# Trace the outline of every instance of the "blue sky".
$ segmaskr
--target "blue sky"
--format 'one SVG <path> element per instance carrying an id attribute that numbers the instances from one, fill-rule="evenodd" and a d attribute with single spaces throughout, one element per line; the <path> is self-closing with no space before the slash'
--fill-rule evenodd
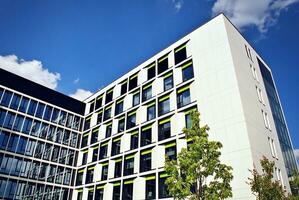
<path id="1" fill-rule="evenodd" d="M 249 1 L 235 0 L 153 0 L 149 1 L 141 0 L 123 1 L 125 0 L 93 1 L 65 0 L 34 1 L 0 0 L 0 66 L 11 66 L 16 72 L 35 81 L 69 95 L 87 95 L 102 87 L 152 56 L 175 41 L 210 19 L 219 12 L 223 12 L 239 27 L 243 34 L 271 67 L 277 84 L 289 127 L 295 147 L 299 149 L 299 132 L 298 119 L 299 109 L 297 105 L 299 101 L 299 91 L 297 87 L 299 83 L 299 68 L 297 63 L 299 52 L 299 5 L 298 0 L 253 0 Z"/>

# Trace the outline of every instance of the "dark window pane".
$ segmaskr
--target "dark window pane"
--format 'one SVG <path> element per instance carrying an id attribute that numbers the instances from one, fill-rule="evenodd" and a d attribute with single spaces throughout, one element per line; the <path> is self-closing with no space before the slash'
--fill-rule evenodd
<path id="1" fill-rule="evenodd" d="M 166 198 L 170 197 L 167 186 L 165 183 L 165 181 L 167 177 L 166 176 L 165 178 L 163 173 L 159 173 L 159 198 Z"/>
<path id="2" fill-rule="evenodd" d="M 145 146 L 146 145 L 151 144 L 152 137 L 151 124 L 150 127 L 146 127 L 142 129 L 141 136 L 141 146 Z"/>
<path id="3" fill-rule="evenodd" d="M 134 131 L 131 133 L 130 145 L 130 149 L 132 149 L 130 150 L 138 148 L 138 137 L 139 139 L 138 134 L 138 130 Z"/>
<path id="4" fill-rule="evenodd" d="M 42 118 L 44 112 L 45 104 L 39 103 L 37 109 L 35 116 L 41 118 Z"/>
<path id="5" fill-rule="evenodd" d="M 161 97 L 163 98 L 159 99 L 159 105 L 158 110 L 159 116 L 160 116 L 169 112 L 170 112 L 170 101 L 169 97 Z"/>
<path id="6" fill-rule="evenodd" d="M 194 77 L 193 70 L 193 66 L 191 66 L 193 65 L 189 66 L 183 69 L 182 70 L 183 81 L 186 81 L 193 78 Z"/>
<path id="7" fill-rule="evenodd" d="M 30 115 L 34 115 L 36 110 L 37 105 L 37 101 L 31 100 L 30 101 L 29 107 L 27 113 Z"/>
<path id="8" fill-rule="evenodd" d="M 114 177 L 116 178 L 121 176 L 122 169 L 122 165 L 121 158 L 120 160 L 116 160 L 115 163 Z"/>
<path id="9" fill-rule="evenodd" d="M 7 107 L 8 107 L 9 104 L 12 96 L 12 92 L 8 91 L 5 91 L 3 96 L 1 100 L 1 105 Z"/>
<path id="10" fill-rule="evenodd" d="M 151 103 L 147 108 L 147 119 L 148 121 L 154 119 L 156 116 L 156 109 L 155 102 L 152 102 L 155 104 L 151 105 Z"/>
<path id="11" fill-rule="evenodd" d="M 165 122 L 167 123 L 159 124 L 158 130 L 159 128 L 158 133 L 158 139 L 159 141 L 169 138 L 171 135 L 171 131 L 170 122 Z M 164 121 L 163 119 L 162 121 Z M 161 123 L 160 121 L 159 123 Z"/>
<path id="12" fill-rule="evenodd" d="M 133 113 L 129 113 L 127 117 L 127 129 L 129 129 L 136 126 L 136 115 L 133 111 Z"/>
<path id="13" fill-rule="evenodd" d="M 120 185 L 116 185 L 118 186 L 114 185 L 113 188 L 113 200 L 120 200 Z"/>
<path id="14" fill-rule="evenodd" d="M 121 87 L 121 95 L 125 94 L 127 91 L 127 82 L 126 82 L 122 84 Z"/>
<path id="15" fill-rule="evenodd" d="M 189 89 L 185 89 L 183 88 L 178 90 L 177 99 L 177 107 L 180 108 L 191 103 L 190 91 Z"/>
<path id="16" fill-rule="evenodd" d="M 146 150 L 142 152 L 141 151 L 140 160 L 140 172 L 143 172 L 151 170 L 151 150 Z"/>
<path id="17" fill-rule="evenodd" d="M 173 88 L 173 79 L 172 75 L 166 78 L 164 78 L 164 91 L 166 91 L 172 88 Z"/>
<path id="18" fill-rule="evenodd" d="M 145 101 L 151 98 L 152 96 L 152 87 L 150 86 L 145 86 L 143 89 L 142 97 L 142 101 Z"/>
<path id="19" fill-rule="evenodd" d="M 113 97 L 113 89 L 110 89 L 106 94 L 106 98 L 105 102 L 106 104 L 112 101 Z"/>
<path id="20" fill-rule="evenodd" d="M 50 121 L 52 113 L 52 110 L 53 108 L 49 106 L 46 106 L 45 112 L 44 115 L 44 119 L 48 121 Z"/>
<path id="21" fill-rule="evenodd" d="M 20 102 L 19 110 L 20 112 L 24 112 L 24 114 L 27 110 L 28 105 L 29 103 L 29 99 L 25 97 L 22 97 L 21 104 Z"/>
<path id="22" fill-rule="evenodd" d="M 118 101 L 115 106 L 115 115 L 117 115 L 123 112 L 123 100 L 119 101 Z"/>
<path id="23" fill-rule="evenodd" d="M 133 198 L 133 183 L 127 184 L 126 181 L 124 181 L 123 190 L 122 200 L 132 200 Z"/>
<path id="24" fill-rule="evenodd" d="M 146 180 L 146 195 L 145 195 L 147 200 L 154 199 L 156 199 L 156 181 L 155 179 L 153 180 Z"/>
<path id="25" fill-rule="evenodd" d="M 186 45 L 186 44 L 183 45 L 175 49 L 175 56 L 174 54 L 175 58 L 175 64 L 177 64 L 183 61 L 187 58 Z"/>
<path id="26" fill-rule="evenodd" d="M 168 55 L 166 55 L 164 56 L 158 60 L 158 74 L 159 74 L 167 70 L 169 66 L 168 65 Z"/>
<path id="27" fill-rule="evenodd" d="M 140 101 L 140 93 L 139 92 L 133 95 L 133 107 L 137 105 L 139 105 Z"/>
<path id="28" fill-rule="evenodd" d="M 134 155 L 130 155 L 132 156 L 128 156 L 125 158 L 124 169 L 124 175 L 130 175 L 134 173 Z"/>
<path id="29" fill-rule="evenodd" d="M 21 98 L 21 96 L 16 94 L 14 94 L 10 104 L 10 108 L 17 110 L 18 109 Z"/>
<path id="30" fill-rule="evenodd" d="M 137 87 L 138 85 L 138 75 L 136 74 L 137 75 L 132 75 L 134 76 L 130 77 L 129 84 L 129 90 L 131 90 Z"/>
<path id="31" fill-rule="evenodd" d="M 149 65 L 147 70 L 148 80 L 156 76 L 156 70 L 155 63 L 151 63 L 153 64 Z"/>

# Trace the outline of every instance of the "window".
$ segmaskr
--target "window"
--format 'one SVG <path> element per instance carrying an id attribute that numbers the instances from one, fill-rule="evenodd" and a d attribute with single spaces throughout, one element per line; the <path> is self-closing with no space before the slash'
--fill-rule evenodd
<path id="1" fill-rule="evenodd" d="M 82 170 L 78 170 L 78 172 L 76 182 L 77 187 L 78 185 L 82 185 L 83 181 L 83 175 L 84 169 L 80 169 Z"/>
<path id="2" fill-rule="evenodd" d="M 187 129 L 191 129 L 192 125 L 192 122 L 191 113 L 189 112 L 185 114 L 185 126 Z"/>
<path id="3" fill-rule="evenodd" d="M 144 146 L 152 143 L 152 124 L 147 126 L 146 126 L 142 128 L 141 137 L 141 146 Z"/>
<path id="4" fill-rule="evenodd" d="M 172 88 L 173 88 L 173 79 L 172 72 L 169 73 L 164 76 L 164 91 L 166 91 Z"/>
<path id="5" fill-rule="evenodd" d="M 119 133 L 124 131 L 125 129 L 125 116 L 124 116 L 119 119 L 118 120 L 118 131 Z"/>
<path id="6" fill-rule="evenodd" d="M 94 192 L 92 187 L 90 188 L 88 188 L 88 196 L 87 200 L 93 200 L 93 194 Z"/>
<path id="7" fill-rule="evenodd" d="M 106 138 L 110 137 L 112 133 L 112 122 L 111 122 L 107 124 L 106 125 Z"/>
<path id="8" fill-rule="evenodd" d="M 156 110 L 155 101 L 152 102 L 147 105 L 147 119 L 148 121 L 154 119 L 156 116 Z"/>
<path id="9" fill-rule="evenodd" d="M 182 71 L 182 74 L 183 82 L 193 78 L 194 77 L 193 68 L 192 61 L 189 62 L 185 64 L 181 67 Z"/>
<path id="10" fill-rule="evenodd" d="M 1 101 L 1 105 L 7 107 L 8 107 L 9 104 L 12 96 L 12 92 L 8 91 L 5 91 Z"/>
<path id="11" fill-rule="evenodd" d="M 30 102 L 29 107 L 27 113 L 28 114 L 33 116 L 35 113 L 37 105 L 37 101 L 31 99 Z"/>
<path id="12" fill-rule="evenodd" d="M 113 196 L 112 200 L 120 200 L 120 182 L 118 183 L 114 183 L 113 186 Z"/>
<path id="13" fill-rule="evenodd" d="M 50 121 L 51 117 L 52 111 L 53 108 L 49 106 L 46 106 L 44 115 L 43 119 L 49 121 Z"/>
<path id="14" fill-rule="evenodd" d="M 5 131 L 1 131 L 0 134 L 0 149 L 1 149 L 5 150 L 9 139 L 10 135 L 9 133 Z"/>
<path id="15" fill-rule="evenodd" d="M 187 58 L 186 43 L 178 47 L 174 50 L 175 64 L 177 64 L 183 61 Z"/>
<path id="16" fill-rule="evenodd" d="M 269 145 L 270 147 L 271 153 L 274 158 L 278 158 L 277 154 L 274 140 L 269 137 L 268 138 Z"/>
<path id="17" fill-rule="evenodd" d="M 102 165 L 102 169 L 101 180 L 107 180 L 108 176 L 108 161 L 107 163 L 103 163 Z"/>
<path id="18" fill-rule="evenodd" d="M 86 176 L 86 184 L 93 182 L 94 172 L 94 170 L 95 166 L 91 166 L 93 167 L 88 167 L 87 173 Z"/>
<path id="19" fill-rule="evenodd" d="M 32 119 L 28 118 L 25 118 L 24 124 L 22 130 L 23 133 L 28 134 L 29 134 L 32 124 Z"/>
<path id="20" fill-rule="evenodd" d="M 51 120 L 51 122 L 56 123 L 58 123 L 59 117 L 59 115 L 60 111 L 58 109 L 54 108 Z"/>
<path id="21" fill-rule="evenodd" d="M 97 200 L 104 200 L 103 196 L 104 194 L 104 185 L 101 185 L 96 187 L 95 198 Z"/>
<path id="22" fill-rule="evenodd" d="M 111 151 L 112 156 L 116 155 L 120 153 L 121 143 L 121 137 L 120 137 L 113 139 L 112 146 L 112 153 Z"/>
<path id="23" fill-rule="evenodd" d="M 146 191 L 145 189 L 146 194 L 145 196 L 147 200 L 154 199 L 156 199 L 156 184 L 155 175 L 151 176 L 146 177 Z"/>
<path id="24" fill-rule="evenodd" d="M 139 89 L 137 92 L 133 93 L 133 107 L 137 105 L 139 105 L 140 101 L 140 94 Z"/>
<path id="25" fill-rule="evenodd" d="M 147 67 L 147 74 L 148 80 L 149 80 L 156 76 L 156 67 L 155 62 L 151 64 Z"/>
<path id="26" fill-rule="evenodd" d="M 246 53 L 248 58 L 252 61 L 252 56 L 251 55 L 250 48 L 248 48 L 248 47 L 245 43 L 245 47 Z"/>
<path id="27" fill-rule="evenodd" d="M 113 88 L 109 90 L 106 92 L 106 98 L 105 102 L 106 104 L 112 101 L 113 97 Z"/>
<path id="28" fill-rule="evenodd" d="M 140 159 L 140 172 L 143 172 L 151 170 L 151 155 L 152 151 L 151 149 L 149 150 L 145 150 L 141 152 Z"/>
<path id="29" fill-rule="evenodd" d="M 29 102 L 29 99 L 23 96 L 19 107 L 19 111 L 25 113 L 26 113 Z"/>
<path id="30" fill-rule="evenodd" d="M 264 104 L 263 95 L 262 96 L 262 91 L 260 88 L 259 89 L 257 85 L 256 87 L 257 95 L 260 102 Z"/>
<path id="31" fill-rule="evenodd" d="M 121 95 L 125 94 L 127 91 L 127 79 L 125 82 L 121 83 Z"/>
<path id="32" fill-rule="evenodd" d="M 257 74 L 256 69 L 253 65 L 252 67 L 252 64 L 250 64 L 251 71 L 254 78 L 255 79 L 258 81 L 258 77 Z"/>
<path id="33" fill-rule="evenodd" d="M 145 101 L 151 98 L 152 96 L 152 83 L 147 84 L 145 87 L 144 85 L 142 92 L 143 90 L 142 95 L 142 101 Z"/>
<path id="34" fill-rule="evenodd" d="M 93 148 L 92 161 L 93 162 L 97 161 L 98 159 L 98 154 L 99 150 L 98 146 L 94 147 Z"/>
<path id="35" fill-rule="evenodd" d="M 95 105 L 95 100 L 94 100 L 90 102 L 89 101 L 90 106 L 89 111 L 89 113 L 92 113 L 94 111 Z"/>
<path id="36" fill-rule="evenodd" d="M 121 177 L 122 167 L 122 159 L 113 160 L 115 161 L 114 178 L 116 178 Z"/>
<path id="37" fill-rule="evenodd" d="M 91 140 L 91 144 L 96 143 L 98 140 L 98 132 L 99 128 L 96 128 L 96 129 L 92 131 Z"/>
<path id="38" fill-rule="evenodd" d="M 177 90 L 177 107 L 180 108 L 191 103 L 190 91 L 189 86 L 184 86 L 186 87 L 183 87 Z"/>
<path id="39" fill-rule="evenodd" d="M 21 96 L 17 94 L 14 94 L 10 104 L 10 108 L 17 110 L 18 109 L 21 98 Z"/>
<path id="40" fill-rule="evenodd" d="M 169 54 L 165 55 L 158 60 L 158 74 L 160 74 L 168 69 L 169 65 L 168 67 L 168 55 Z"/>
<path id="41" fill-rule="evenodd" d="M 160 98 L 159 99 L 159 103 L 158 110 L 159 116 L 160 116 L 169 112 L 170 112 L 170 95 L 165 95 L 167 96 L 164 96 Z"/>
<path id="42" fill-rule="evenodd" d="M 101 123 L 102 121 L 103 112 L 104 111 L 100 110 L 97 115 L 97 124 Z"/>
<path id="43" fill-rule="evenodd" d="M 82 165 L 83 165 L 87 164 L 88 152 L 88 150 L 84 150 L 86 151 L 83 151 Z"/>
<path id="44" fill-rule="evenodd" d="M 127 176 L 125 175 L 130 175 L 134 173 L 134 155 L 129 155 L 125 157 L 124 168 L 124 175 Z"/>
<path id="45" fill-rule="evenodd" d="M 131 90 L 137 87 L 138 85 L 138 73 L 136 74 L 131 76 L 129 82 L 129 90 Z"/>
<path id="46" fill-rule="evenodd" d="M 111 114 L 112 105 L 113 104 L 110 105 L 105 108 L 104 117 L 104 121 L 110 119 L 111 117 L 112 112 Z"/>
<path id="47" fill-rule="evenodd" d="M 13 128 L 14 131 L 16 131 L 20 132 L 21 130 L 24 119 L 24 117 L 19 115 L 17 115 L 17 116 L 14 123 Z"/>
<path id="48" fill-rule="evenodd" d="M 115 115 L 117 115 L 123 112 L 123 105 L 124 99 L 120 99 L 122 100 L 117 101 L 115 107 Z"/>
<path id="49" fill-rule="evenodd" d="M 165 145 L 165 155 L 171 160 L 175 160 L 176 158 L 176 143 L 174 142 L 170 143 L 169 143 Z"/>
<path id="50" fill-rule="evenodd" d="M 45 106 L 46 105 L 39 102 L 35 116 L 41 118 L 42 118 Z"/>
<path id="51" fill-rule="evenodd" d="M 86 147 L 88 143 L 88 134 L 90 133 L 84 133 L 83 137 L 82 138 L 81 148 Z"/>
<path id="52" fill-rule="evenodd" d="M 262 112 L 263 117 L 265 126 L 267 129 L 271 130 L 270 124 L 269 120 L 268 115 L 265 111 L 261 110 Z"/>
<path id="53" fill-rule="evenodd" d="M 169 176 L 164 172 L 160 173 L 159 174 L 159 199 L 162 198 L 168 198 L 170 197 L 167 186 L 165 183 L 166 179 Z"/>
<path id="54" fill-rule="evenodd" d="M 133 198 L 133 180 L 125 180 L 123 186 L 122 200 L 132 200 Z"/>
<path id="55" fill-rule="evenodd" d="M 136 112 L 138 111 L 134 110 L 136 111 L 133 111 L 129 113 L 128 112 L 127 119 L 127 129 L 129 129 L 136 126 Z"/>
<path id="56" fill-rule="evenodd" d="M 2 126 L 4 122 L 6 113 L 6 111 L 0 108 L 0 126 Z"/>
<path id="57" fill-rule="evenodd" d="M 171 127 L 170 120 L 172 119 L 168 118 L 166 119 L 162 119 L 164 120 L 159 121 L 158 134 L 158 140 L 160 141 L 171 137 Z"/>
<path id="58" fill-rule="evenodd" d="M 9 140 L 8 145 L 7 143 L 7 148 L 6 150 L 8 151 L 15 152 L 16 150 L 17 145 L 19 137 L 17 135 L 11 134 Z"/>
<path id="59" fill-rule="evenodd" d="M 132 150 L 138 148 L 138 137 L 139 139 L 138 134 L 138 130 L 136 130 L 131 133 L 130 145 L 130 149 Z"/>
<path id="60" fill-rule="evenodd" d="M 10 112 L 8 112 L 5 119 L 3 126 L 4 127 L 8 129 L 11 129 L 15 118 L 15 114 L 14 114 Z"/>
<path id="61" fill-rule="evenodd" d="M 107 157 L 108 149 L 108 142 L 104 142 L 106 143 L 101 144 L 100 151 L 100 158 L 98 159 L 103 159 Z"/>
<path id="62" fill-rule="evenodd" d="M 95 109 L 96 110 L 102 106 L 103 95 L 100 96 L 96 98 Z"/>

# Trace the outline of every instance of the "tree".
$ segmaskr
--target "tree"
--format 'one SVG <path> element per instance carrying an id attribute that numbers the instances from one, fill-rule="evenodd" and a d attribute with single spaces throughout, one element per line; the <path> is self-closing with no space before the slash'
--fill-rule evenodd
<path id="1" fill-rule="evenodd" d="M 274 164 L 275 163 L 270 161 L 265 157 L 263 157 L 260 161 L 260 162 L 262 169 L 262 174 L 259 173 L 255 167 L 253 168 L 255 169 L 251 170 L 250 171 L 252 175 L 252 178 L 248 178 L 252 193 L 257 197 L 257 200 L 283 200 L 287 199 L 286 194 L 279 181 L 273 181 Z"/>
<path id="2" fill-rule="evenodd" d="M 166 157 L 165 170 L 169 176 L 165 182 L 167 185 L 169 193 L 176 199 L 184 199 L 187 197 L 194 200 L 202 200 L 206 199 L 213 200 L 225 199 L 232 196 L 232 190 L 230 183 L 233 178 L 232 171 L 232 167 L 226 165 L 221 163 L 220 159 L 222 144 L 216 141 L 209 141 L 208 136 L 209 127 L 206 125 L 200 128 L 200 120 L 198 111 L 193 111 L 191 114 L 192 125 L 190 129 L 183 128 L 183 133 L 184 132 L 188 141 L 193 141 L 188 146 L 188 148 L 183 148 L 178 155 L 177 160 L 170 160 Z"/>

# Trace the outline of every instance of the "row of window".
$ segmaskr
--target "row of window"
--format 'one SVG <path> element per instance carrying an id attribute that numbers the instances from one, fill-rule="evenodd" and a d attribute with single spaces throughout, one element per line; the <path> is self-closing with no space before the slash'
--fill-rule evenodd
<path id="1" fill-rule="evenodd" d="M 75 130 L 79 130 L 80 128 L 80 124 L 81 118 L 75 115 L 66 112 L 45 104 L 15 93 L 11 93 L 13 92 L 6 90 L 4 91 L 1 87 L 0 90 L 0 105 L 16 110 L 23 113 L 43 119 L 47 121 L 50 121 L 57 124 L 71 128 Z"/>
<path id="2" fill-rule="evenodd" d="M 20 177 L 33 180 L 45 181 L 47 182 L 59 184 L 70 185 L 72 175 L 74 171 L 73 169 L 57 166 L 42 162 L 34 161 L 16 156 L 12 156 L 7 154 L 0 153 L 0 173 L 12 176 Z"/>
<path id="3" fill-rule="evenodd" d="M 135 149 L 152 144 L 153 132 L 153 123 L 141 127 L 141 130 L 137 129 L 130 131 L 130 148 L 131 150 Z M 171 137 L 171 116 L 166 118 L 159 120 L 158 125 L 158 141 L 162 141 Z M 108 157 L 108 144 L 110 140 L 100 142 L 102 143 L 98 146 L 94 146 L 93 155 L 93 161 L 104 159 Z M 89 139 L 91 144 L 98 142 L 99 134 L 99 128 L 95 128 L 91 133 L 92 134 L 87 133 L 83 135 L 82 140 L 82 147 L 88 146 Z M 121 139 L 122 135 L 114 137 L 112 140 L 111 155 L 112 156 L 120 154 L 121 144 Z M 191 120 L 190 112 L 186 112 L 185 117 L 185 124 L 186 128 L 190 128 L 192 123 Z M 111 136 L 112 124 L 108 124 L 106 128 L 106 138 Z M 124 127 L 123 123 L 120 119 L 119 129 Z M 83 159 L 82 164 L 86 164 L 87 160 Z M 82 156 L 87 158 L 87 151 L 85 156 Z"/>
<path id="4" fill-rule="evenodd" d="M 156 196 L 156 186 L 158 183 L 158 199 L 171 197 L 169 194 L 167 186 L 165 182 L 168 176 L 165 172 L 160 172 L 158 175 L 158 180 L 156 180 L 156 178 L 155 174 L 149 175 L 145 177 L 145 188 L 141 190 L 145 191 L 144 192 L 145 199 L 149 200 L 150 199 L 157 199 Z M 115 200 L 132 200 L 133 198 L 134 191 L 133 187 L 134 183 L 134 179 L 127 179 L 129 180 L 124 180 L 121 185 L 121 182 L 112 182 L 113 186 L 112 199 Z M 100 200 L 104 200 L 104 189 L 105 185 L 98 185 L 94 187 L 96 188 L 90 187 L 92 188 L 88 188 L 88 195 L 87 200 L 91 200 L 95 199 Z M 83 196 L 83 189 L 79 189 L 78 192 L 77 200 L 82 200 Z M 122 191 L 122 196 L 121 193 L 121 189 Z"/>
<path id="5" fill-rule="evenodd" d="M 134 174 L 134 165 L 135 155 L 136 153 L 133 154 L 130 154 L 125 156 L 123 160 L 122 157 L 120 157 L 113 159 L 114 163 L 114 178 L 130 175 Z M 152 170 L 152 149 L 148 149 L 140 152 L 140 162 L 139 173 L 144 172 Z M 170 159 L 176 159 L 177 153 L 176 147 L 176 143 L 174 142 L 170 142 L 165 144 L 164 143 L 165 151 L 165 156 L 166 156 Z M 93 166 L 89 166 L 86 171 L 85 185 L 86 184 L 94 182 L 94 173 L 95 165 Z M 108 176 L 108 166 L 109 168 L 108 162 L 104 162 L 106 163 L 101 163 L 102 169 L 101 177 L 101 181 L 106 180 L 107 180 Z M 76 181 L 76 185 L 82 185 L 83 183 L 83 179 L 84 169 L 78 170 L 78 172 Z"/>
<path id="6" fill-rule="evenodd" d="M 20 136 L 13 133 L 10 133 L 6 131 L 0 131 L 0 149 L 2 150 L 11 152 L 27 156 L 41 159 L 68 165 L 73 167 L 74 163 L 75 151 L 70 149 L 47 143 L 33 139 L 29 139 L 26 137 Z"/>
<path id="7" fill-rule="evenodd" d="M 51 125 L 45 122 L 42 122 L 36 119 L 33 119 L 29 117 L 24 117 L 23 115 L 17 114 L 14 113 L 0 108 L 0 128 L 2 127 L 8 129 L 30 135 L 41 138 L 61 144 L 67 145 L 73 147 L 77 147 L 79 134 L 62 128 Z"/>
<path id="8" fill-rule="evenodd" d="M 120 83 L 120 95 L 124 95 L 125 94 L 129 91 L 131 91 L 137 87 L 138 87 L 138 73 L 137 73 L 125 80 Z M 193 72 L 192 61 L 189 62 L 181 66 L 182 71 L 182 75 L 183 81 L 186 81 L 192 78 L 193 78 Z M 93 111 L 98 109 L 103 106 L 103 99 L 104 95 L 99 95 L 98 97 L 90 102 L 90 108 L 89 113 L 93 112 Z M 170 72 L 164 75 L 164 91 L 165 91 L 173 87 L 173 80 L 172 71 L 170 71 Z M 152 97 L 151 90 L 153 89 L 148 85 L 150 84 L 146 84 L 143 88 L 142 96 L 142 100 L 145 101 Z M 163 61 L 158 62 L 158 69 L 161 69 L 158 74 L 160 74 L 168 69 L 168 57 L 166 54 L 166 58 L 164 55 Z M 153 63 L 146 67 L 148 71 L 148 81 L 156 76 L 156 65 L 157 64 Z M 113 89 L 115 88 L 112 88 L 106 91 L 105 100 L 104 104 L 109 104 L 113 99 Z M 135 96 L 135 99 L 133 96 L 133 106 L 139 104 L 140 98 Z"/>
<path id="9" fill-rule="evenodd" d="M 4 178 L 0 177 L 0 198 L 3 199 L 12 199 L 21 200 L 34 199 L 55 200 L 63 200 L 67 199 L 71 196 L 72 190 L 71 190 L 64 188 L 58 187 L 54 187 L 49 185 L 32 183 L 33 182 L 27 182 L 23 181 Z"/>
<path id="10" fill-rule="evenodd" d="M 168 94 L 158 98 L 158 106 L 156 106 L 156 100 L 151 101 L 145 105 L 147 108 L 147 119 L 148 121 L 156 118 L 156 107 L 158 107 L 158 116 L 161 116 L 170 112 L 170 94 Z M 127 113 L 126 124 L 125 121 L 125 115 L 118 117 L 119 123 L 118 128 L 118 132 L 121 132 L 132 127 L 136 126 L 136 110 Z M 187 105 L 191 103 L 190 89 L 190 85 L 184 86 L 178 89 L 177 90 L 177 109 Z M 107 106 L 106 106 L 104 110 L 104 115 L 103 110 L 97 111 L 97 124 L 112 118 L 112 104 Z M 124 103 L 123 99 L 116 101 L 115 108 L 115 115 L 119 115 L 120 113 L 124 112 L 123 107 L 124 109 Z M 86 118 L 84 126 L 84 130 L 90 129 L 91 120 L 91 116 Z M 133 94 L 133 102 L 137 102 L 136 97 L 138 97 L 138 105 L 139 103 L 139 93 Z M 151 85 L 145 86 L 146 90 L 151 90 Z"/>

